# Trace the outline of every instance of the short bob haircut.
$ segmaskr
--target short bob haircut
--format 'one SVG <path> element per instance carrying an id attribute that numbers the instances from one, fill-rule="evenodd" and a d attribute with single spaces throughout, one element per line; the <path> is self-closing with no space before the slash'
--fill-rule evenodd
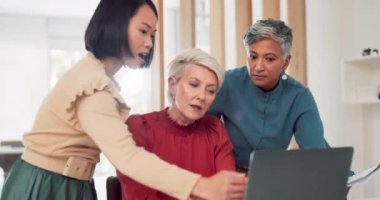
<path id="1" fill-rule="evenodd" d="M 93 53 L 95 57 L 99 59 L 110 58 L 112 57 L 120 59 L 124 56 L 132 56 L 128 39 L 128 29 L 130 20 L 136 13 L 139 8 L 144 5 L 148 5 L 153 11 L 158 18 L 158 14 L 155 6 L 151 0 L 101 0 L 94 13 L 89 23 L 85 33 L 85 49 Z M 153 57 L 154 47 L 155 42 L 153 38 L 153 45 L 149 53 L 145 58 L 145 63 L 140 67 L 149 67 Z"/>
<path id="2" fill-rule="evenodd" d="M 203 67 L 212 71 L 216 75 L 218 83 L 217 82 L 218 90 L 221 88 L 223 81 L 224 70 L 218 62 L 214 57 L 198 48 L 191 48 L 193 49 L 188 49 L 184 51 L 179 54 L 170 62 L 168 66 L 169 68 L 168 77 L 174 77 L 177 81 L 180 80 L 189 64 L 192 64 Z M 170 102 L 173 100 L 170 94 L 170 88 L 168 94 Z"/>

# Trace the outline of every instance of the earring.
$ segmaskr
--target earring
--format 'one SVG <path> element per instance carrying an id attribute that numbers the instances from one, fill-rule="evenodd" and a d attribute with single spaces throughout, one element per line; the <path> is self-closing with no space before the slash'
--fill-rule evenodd
<path id="1" fill-rule="evenodd" d="M 283 80 L 287 80 L 288 77 L 287 76 L 284 72 L 281 77 Z"/>

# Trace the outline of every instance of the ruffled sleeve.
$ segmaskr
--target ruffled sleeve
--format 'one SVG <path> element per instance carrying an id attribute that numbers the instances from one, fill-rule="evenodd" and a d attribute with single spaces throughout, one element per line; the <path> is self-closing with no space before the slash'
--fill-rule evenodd
<path id="1" fill-rule="evenodd" d="M 119 91 L 116 85 L 105 73 L 104 65 L 91 54 L 90 53 L 75 66 L 66 73 L 64 77 L 62 77 L 48 97 L 45 99 L 47 105 L 63 120 L 68 122 L 71 126 L 78 130 L 83 130 L 77 118 L 77 103 L 83 98 L 94 94 L 99 91 L 105 91 L 111 94 L 113 98 L 117 101 L 117 106 L 120 114 L 125 121 L 128 116 L 130 108 L 126 104 Z"/>
<path id="2" fill-rule="evenodd" d="M 143 147 L 147 150 L 151 152 L 152 145 L 151 144 L 152 139 L 153 135 L 153 131 L 151 126 L 148 121 L 145 117 L 145 115 L 132 115 L 130 116 L 129 116 L 126 122 L 127 125 L 129 130 L 132 134 L 133 138 L 138 146 L 142 146 Z"/>

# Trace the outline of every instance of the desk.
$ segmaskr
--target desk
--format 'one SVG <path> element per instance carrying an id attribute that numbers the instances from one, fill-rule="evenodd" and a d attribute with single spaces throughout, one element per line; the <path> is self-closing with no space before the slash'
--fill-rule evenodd
<path id="1" fill-rule="evenodd" d="M 0 166 L 3 170 L 4 171 L 3 176 L 4 174 L 4 180 L 5 180 L 10 168 L 14 162 L 16 160 L 20 157 L 24 149 L 24 147 L 20 147 L 4 146 L 0 146 Z"/>

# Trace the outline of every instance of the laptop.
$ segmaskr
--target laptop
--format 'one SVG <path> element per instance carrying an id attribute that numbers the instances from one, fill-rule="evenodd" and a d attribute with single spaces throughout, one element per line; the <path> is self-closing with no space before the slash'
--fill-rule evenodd
<path id="1" fill-rule="evenodd" d="M 341 147 L 339 148 L 299 150 L 279 151 L 256 151 L 251 153 L 250 164 L 248 174 L 249 181 L 245 199 L 248 200 L 345 200 L 347 180 L 350 173 L 350 169 L 353 152 L 353 147 Z"/>

